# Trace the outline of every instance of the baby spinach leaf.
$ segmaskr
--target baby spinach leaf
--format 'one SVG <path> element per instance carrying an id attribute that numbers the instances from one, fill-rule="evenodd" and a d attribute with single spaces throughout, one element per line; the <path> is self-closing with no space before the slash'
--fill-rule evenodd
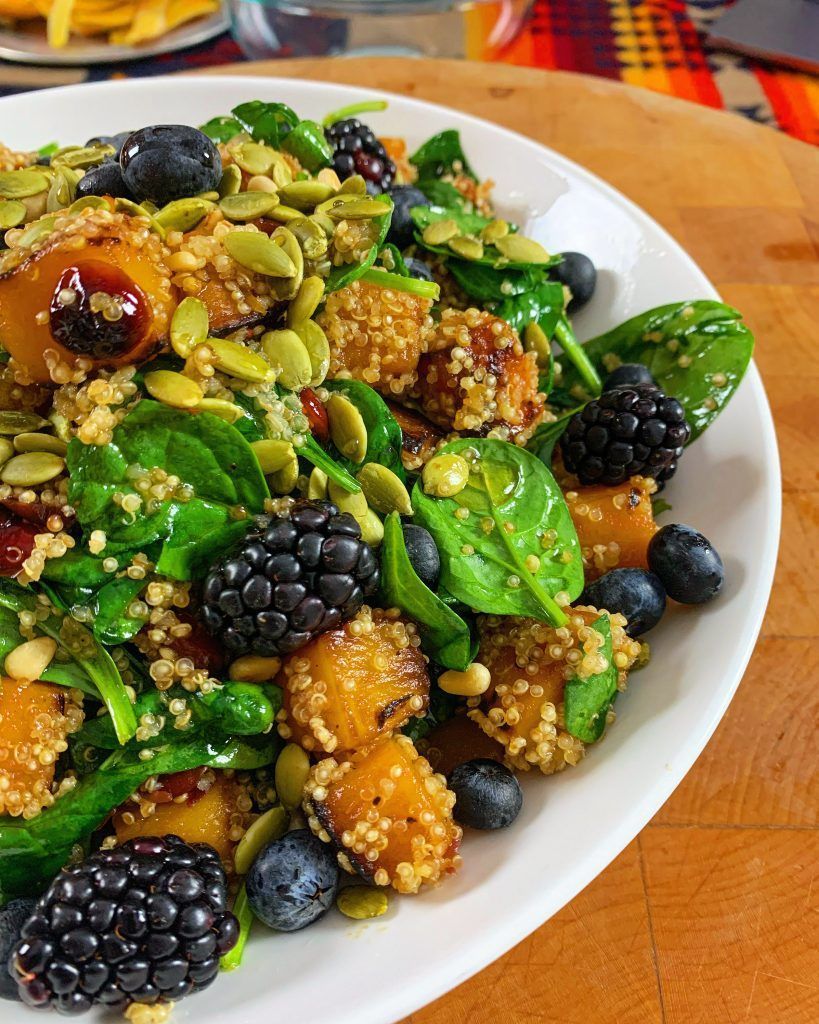
<path id="1" fill-rule="evenodd" d="M 468 624 L 418 578 L 407 554 L 399 514 L 393 511 L 386 518 L 384 524 L 384 538 L 381 551 L 381 586 L 385 607 L 398 607 L 414 620 L 418 626 L 425 653 L 434 661 L 447 668 L 464 671 L 474 658 L 477 646 L 473 641 Z"/>
<path id="2" fill-rule="evenodd" d="M 392 199 L 384 194 L 373 197 L 388 206 L 384 215 L 372 219 L 379 229 L 373 244 L 364 260 L 360 263 L 344 264 L 332 268 L 325 284 L 325 290 L 327 294 L 345 287 L 362 276 L 374 263 L 389 231 L 393 208 Z"/>
<path id="3" fill-rule="evenodd" d="M 604 645 L 598 650 L 608 660 L 608 668 L 603 672 L 582 680 L 576 675 L 566 683 L 564 694 L 564 713 L 566 729 L 572 735 L 586 743 L 596 742 L 602 735 L 605 729 L 607 712 L 617 694 L 617 670 L 613 662 L 611 626 L 608 614 L 602 614 L 591 626 L 604 638 Z"/>
<path id="4" fill-rule="evenodd" d="M 282 141 L 299 122 L 298 115 L 286 104 L 278 102 L 266 102 L 259 100 L 251 100 L 232 108 L 231 113 L 245 131 L 249 132 L 254 139 L 268 144 L 275 149 L 280 148 Z"/>
<path id="5" fill-rule="evenodd" d="M 436 179 L 453 172 L 466 174 L 474 180 L 478 180 L 463 151 L 459 132 L 454 129 L 447 129 L 433 136 L 420 146 L 416 152 L 409 159 L 417 170 L 419 179 L 432 178 Z"/>
<path id="6" fill-rule="evenodd" d="M 225 115 L 221 115 L 213 118 L 204 124 L 200 126 L 200 130 L 212 140 L 218 143 L 224 143 L 229 141 L 244 130 L 242 125 L 234 118 Z"/>
<path id="7" fill-rule="evenodd" d="M 420 177 L 414 184 L 427 198 L 434 205 L 448 207 L 463 210 L 467 209 L 469 204 L 465 197 L 452 183 L 431 177 Z"/>
<path id="8" fill-rule="evenodd" d="M 99 700 L 98 691 L 85 674 L 73 661 L 60 661 L 55 658 L 40 678 L 44 681 L 71 688 L 76 688 Z M 6 606 L 0 605 L 0 667 L 4 664 L 6 656 L 25 640 L 19 629 L 19 619 L 17 613 Z"/>
<path id="9" fill-rule="evenodd" d="M 131 639 L 144 625 L 145 619 L 128 616 L 128 609 L 146 585 L 146 580 L 134 580 L 125 576 L 111 580 L 96 593 L 93 610 L 94 618 L 92 630 L 97 640 L 106 645 L 118 645 Z"/>
<path id="10" fill-rule="evenodd" d="M 417 483 L 413 492 L 414 520 L 432 533 L 442 557 L 442 585 L 456 598 L 473 609 L 491 614 L 529 616 L 561 626 L 567 618 L 553 598 L 561 590 L 574 600 L 583 589 L 583 570 L 578 539 L 560 488 L 545 465 L 532 454 L 500 439 L 462 439 L 448 443 L 438 453 L 469 454 L 469 449 L 476 453 L 467 486 L 454 498 L 433 498 Z M 540 542 L 546 530 L 556 530 L 557 542 L 547 550 Z M 538 558 L 535 571 L 525 565 L 528 557 Z M 454 514 L 461 508 L 469 514 L 464 519 Z"/>
<path id="11" fill-rule="evenodd" d="M 400 250 L 392 243 L 387 243 L 380 249 L 378 260 L 378 264 L 394 274 L 403 277 L 410 277 L 410 274 Z"/>
<path id="12" fill-rule="evenodd" d="M 102 565 L 104 558 L 95 556 L 75 546 L 59 558 L 47 560 L 42 575 L 42 579 L 56 585 L 62 590 L 63 587 L 83 589 L 93 591 L 111 581 L 113 574 L 105 570 Z M 124 565 L 137 550 L 128 553 L 127 558 L 121 558 Z"/>
<path id="13" fill-rule="evenodd" d="M 567 412 L 551 423 L 544 423 L 538 426 L 526 446 L 527 450 L 537 456 L 547 467 L 551 467 L 554 448 L 565 431 L 571 416 L 578 410 L 574 409 Z"/>
<path id="14" fill-rule="evenodd" d="M 543 280 L 532 289 L 503 299 L 492 308 L 496 315 L 505 320 L 520 334 L 530 322 L 537 322 L 548 338 L 552 338 L 563 313 L 564 299 L 563 287 L 560 283 Z"/>
<path id="15" fill-rule="evenodd" d="M 681 402 L 692 430 L 691 441 L 699 436 L 716 418 L 735 392 L 747 369 L 753 352 L 754 338 L 736 310 L 712 299 L 669 304 L 650 310 L 587 342 L 582 348 L 596 368 L 604 373 L 608 355 L 616 356 L 623 363 L 637 362 L 646 365 L 661 388 Z M 564 390 L 576 397 L 584 397 L 585 391 L 580 373 L 573 367 L 565 367 Z"/>
<path id="16" fill-rule="evenodd" d="M 671 511 L 674 507 L 662 497 L 654 497 L 651 502 L 652 508 L 652 514 L 655 519 L 664 512 Z"/>
<path id="17" fill-rule="evenodd" d="M 308 435 L 303 445 L 298 448 L 298 454 L 311 464 L 324 472 L 328 478 L 350 493 L 356 493 L 360 491 L 361 487 L 357 480 L 318 443 L 312 435 Z M 324 382 L 326 387 L 328 382 Z"/>
<path id="18" fill-rule="evenodd" d="M 403 481 L 405 476 L 401 455 L 403 436 L 399 425 L 383 398 L 368 384 L 357 380 L 338 379 L 325 381 L 323 386 L 332 392 L 338 392 L 346 396 L 357 408 L 361 414 L 367 430 L 368 440 L 367 450 L 363 463 L 357 464 L 339 455 L 337 461 L 355 475 L 360 469 L 362 465 L 371 462 L 376 462 L 389 468 Z"/>
<path id="19" fill-rule="evenodd" d="M 447 266 L 457 283 L 467 294 L 483 303 L 500 302 L 525 293 L 531 292 L 544 282 L 543 272 L 532 270 L 517 271 L 500 269 L 451 257 Z M 559 303 L 562 310 L 563 300 L 562 286 L 558 285 L 560 292 Z M 528 321 L 538 317 L 530 316 Z"/>

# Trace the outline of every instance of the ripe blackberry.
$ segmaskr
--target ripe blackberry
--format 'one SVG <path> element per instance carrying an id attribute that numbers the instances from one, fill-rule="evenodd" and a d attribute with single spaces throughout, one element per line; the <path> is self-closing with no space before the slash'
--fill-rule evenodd
<path id="1" fill-rule="evenodd" d="M 258 516 L 257 525 L 227 557 L 214 565 L 204 582 L 202 616 L 205 623 L 234 657 L 249 652 L 264 656 L 289 653 L 307 644 L 312 638 L 350 618 L 377 589 L 379 578 L 378 560 L 369 545 L 361 540 L 361 529 L 354 518 L 327 501 L 298 500 L 284 517 Z"/>
<path id="2" fill-rule="evenodd" d="M 355 174 L 360 174 L 365 180 L 374 184 L 382 191 L 387 191 L 394 182 L 396 170 L 384 147 L 378 140 L 371 129 L 356 119 L 352 118 L 336 122 L 327 128 L 325 134 L 334 151 L 333 166 L 341 181 Z"/>
<path id="3" fill-rule="evenodd" d="M 11 956 L 9 967 L 23 1002 L 35 1008 L 52 1007 L 65 1014 L 83 1013 L 95 1004 L 117 1006 L 132 1002 L 174 1001 L 208 986 L 218 974 L 220 957 L 233 948 L 238 938 L 238 920 L 226 908 L 228 883 L 216 850 L 205 844 L 189 845 L 175 835 L 133 839 L 114 849 L 97 851 L 79 865 L 62 870 L 36 905 Z"/>
<path id="4" fill-rule="evenodd" d="M 588 404 L 572 417 L 561 439 L 561 450 L 566 468 L 579 477 L 581 484 L 597 484 L 616 485 L 635 475 L 640 474 L 653 477 L 660 485 L 672 477 L 690 433 L 682 405 L 676 399 L 668 397 L 656 385 L 637 384 L 615 387 Z"/>

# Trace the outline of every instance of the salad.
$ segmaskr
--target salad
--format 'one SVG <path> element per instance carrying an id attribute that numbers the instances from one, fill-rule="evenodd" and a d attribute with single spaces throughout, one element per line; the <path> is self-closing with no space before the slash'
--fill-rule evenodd
<path id="1" fill-rule="evenodd" d="M 717 597 L 725 578 L 718 552 L 694 527 L 673 522 L 664 489 L 693 443 L 728 403 L 750 362 L 754 339 L 734 308 L 696 298 L 647 311 L 582 345 L 573 334 L 572 315 L 595 297 L 596 267 L 583 253 L 552 253 L 495 210 L 492 183 L 471 166 L 456 131 L 443 131 L 412 151 L 401 137 L 378 138 L 359 116 L 386 104 L 357 104 L 316 123 L 280 103 L 249 101 L 201 126 L 160 125 L 32 152 L 0 151 L 0 995 L 69 1014 L 107 1005 L 144 1024 L 163 1021 L 171 1004 L 239 965 L 250 930 L 297 931 L 336 909 L 354 920 L 378 917 L 393 899 L 443 883 L 469 855 L 468 831 L 509 828 L 522 809 L 521 774 L 549 776 L 577 766 L 613 725 L 617 696 L 650 655 L 643 635 L 659 623 L 669 601 L 698 605 Z"/>

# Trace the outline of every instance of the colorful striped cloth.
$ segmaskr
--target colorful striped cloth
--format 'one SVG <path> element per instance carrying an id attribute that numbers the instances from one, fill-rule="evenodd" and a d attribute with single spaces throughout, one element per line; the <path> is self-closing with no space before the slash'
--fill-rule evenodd
<path id="1" fill-rule="evenodd" d="M 468 14 L 466 56 L 476 59 L 493 59 L 520 65 L 581 72 L 606 77 L 717 108 L 724 108 L 761 123 L 771 125 L 807 142 L 819 145 L 819 78 L 707 47 L 704 38 L 708 26 L 735 0 L 549 0 L 534 0 L 530 19 L 520 36 L 500 53 L 487 49 L 491 16 L 477 7 Z M 130 63 L 85 69 L 35 69 L 0 62 L 0 95 L 43 86 L 114 77 L 140 77 L 243 60 L 239 47 L 226 35 L 207 44 L 184 52 Z"/>

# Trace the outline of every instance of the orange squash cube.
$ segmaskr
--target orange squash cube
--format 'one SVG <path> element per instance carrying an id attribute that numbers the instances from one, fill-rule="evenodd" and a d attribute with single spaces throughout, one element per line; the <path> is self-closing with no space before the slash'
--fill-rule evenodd
<path id="1" fill-rule="evenodd" d="M 495 740 L 486 735 L 476 723 L 464 715 L 456 715 L 436 728 L 423 740 L 418 745 L 420 750 L 429 761 L 434 770 L 448 777 L 456 766 L 475 759 L 488 759 L 500 762 L 504 761 L 504 751 L 502 746 Z"/>

